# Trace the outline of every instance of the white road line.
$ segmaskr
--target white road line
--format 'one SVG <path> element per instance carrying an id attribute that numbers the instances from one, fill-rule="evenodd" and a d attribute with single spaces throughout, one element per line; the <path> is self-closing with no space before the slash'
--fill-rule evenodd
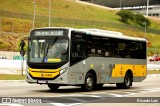
<path id="1" fill-rule="evenodd" d="M 131 92 L 125 92 L 123 93 L 129 94 L 133 93 Z"/>
<path id="2" fill-rule="evenodd" d="M 75 98 L 66 98 L 68 99 L 80 102 L 84 103 L 88 101 L 86 100 Z"/>
<path id="3" fill-rule="evenodd" d="M 123 97 L 123 95 L 116 94 L 112 93 L 108 93 L 108 95 L 111 95 L 115 97 Z"/>
<path id="4" fill-rule="evenodd" d="M 101 96 L 93 95 L 85 95 L 88 97 L 92 97 L 101 98 Z"/>
<path id="5" fill-rule="evenodd" d="M 68 104 L 56 103 L 50 103 L 51 105 L 58 106 L 73 106 L 82 104 L 84 103 L 76 103 Z"/>
<path id="6" fill-rule="evenodd" d="M 8 106 L 23 106 L 25 105 L 15 104 L 2 104 L 4 103 L 0 104 L 0 105 L 5 106 L 3 105 Z"/>
<path id="7" fill-rule="evenodd" d="M 49 104 L 57 106 L 68 106 L 68 105 L 61 103 L 49 103 Z"/>
<path id="8" fill-rule="evenodd" d="M 75 103 L 73 104 L 67 105 L 70 106 L 79 105 L 83 103 Z"/>
<path id="9" fill-rule="evenodd" d="M 92 94 L 94 95 L 99 94 L 103 94 L 107 92 L 97 92 L 95 93 L 86 93 L 90 95 Z"/>

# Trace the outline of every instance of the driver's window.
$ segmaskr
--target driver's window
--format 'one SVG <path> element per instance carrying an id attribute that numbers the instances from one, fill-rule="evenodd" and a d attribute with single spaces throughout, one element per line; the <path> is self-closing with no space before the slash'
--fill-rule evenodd
<path id="1" fill-rule="evenodd" d="M 86 44 L 85 35 L 81 34 L 77 34 L 75 33 L 73 34 L 72 32 L 71 41 L 71 57 L 70 55 L 71 59 L 71 65 L 75 64 L 81 61 L 86 58 Z"/>
<path id="2" fill-rule="evenodd" d="M 81 41 L 73 41 L 72 44 L 72 57 L 85 57 L 85 44 L 83 40 L 83 42 Z"/>

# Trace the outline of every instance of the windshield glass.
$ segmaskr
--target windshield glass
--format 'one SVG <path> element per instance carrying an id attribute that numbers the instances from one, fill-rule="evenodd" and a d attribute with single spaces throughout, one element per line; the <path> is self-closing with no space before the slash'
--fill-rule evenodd
<path id="1" fill-rule="evenodd" d="M 57 37 L 53 38 L 55 39 L 36 39 L 30 40 L 29 45 L 29 62 L 42 63 L 56 63 L 64 61 L 66 61 L 68 56 L 68 40 L 66 39 L 61 39 Z"/>

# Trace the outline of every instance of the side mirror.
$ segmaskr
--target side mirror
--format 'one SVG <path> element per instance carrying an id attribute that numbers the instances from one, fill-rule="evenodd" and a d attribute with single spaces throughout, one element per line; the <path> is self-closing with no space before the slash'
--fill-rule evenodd
<path id="1" fill-rule="evenodd" d="M 26 44 L 24 40 L 21 40 L 20 47 L 21 48 L 20 51 L 21 56 L 23 57 L 25 54 L 24 48 Z"/>

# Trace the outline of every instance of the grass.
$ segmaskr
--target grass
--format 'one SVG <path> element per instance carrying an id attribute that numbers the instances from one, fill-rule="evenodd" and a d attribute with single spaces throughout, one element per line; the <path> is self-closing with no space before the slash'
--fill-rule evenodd
<path id="1" fill-rule="evenodd" d="M 109 10 L 92 6 L 77 3 L 75 0 L 52 0 L 51 9 L 51 26 L 55 27 L 56 26 L 65 27 L 86 28 L 97 28 L 106 30 L 110 30 L 122 32 L 124 34 L 130 36 L 140 37 L 144 38 L 145 36 L 144 32 L 144 28 L 141 27 L 131 23 L 127 24 L 123 23 L 118 19 L 120 19 L 116 14 L 117 11 L 113 10 Z M 30 30 L 31 28 L 32 30 L 32 22 L 34 9 L 34 5 L 32 1 L 28 0 L 1 0 L 0 7 L 0 12 L 1 24 L 0 31 L 10 32 L 21 33 L 25 34 L 25 36 L 29 34 Z M 49 26 L 48 25 L 48 0 L 36 0 L 36 15 L 35 26 L 36 28 Z M 15 51 L 19 50 L 18 49 L 18 43 L 23 36 L 19 35 L 17 36 L 19 37 L 12 37 L 13 34 L 0 34 L 0 50 Z M 159 34 L 155 33 L 147 32 L 146 37 L 149 42 L 151 42 L 152 46 L 152 47 L 160 49 L 160 38 Z M 160 30 L 160 21 L 154 20 L 155 19 L 150 19 L 152 23 L 150 28 L 151 28 L 155 30 Z M 102 23 L 102 24 L 106 23 L 110 23 L 110 25 L 106 24 L 107 25 L 96 24 L 96 22 L 93 24 L 85 22 L 86 21 L 97 21 Z M 151 55 L 153 54 L 154 50 L 150 50 L 148 54 Z M 61 21 L 57 18 L 69 19 L 71 20 L 61 20 Z M 81 22 L 74 21 L 76 20 L 76 19 L 79 20 L 85 20 Z M 130 26 L 132 27 L 128 27 L 128 25 Z"/>
<path id="2" fill-rule="evenodd" d="M 147 74 L 160 74 L 160 70 L 149 70 L 148 69 Z"/>
<path id="3" fill-rule="evenodd" d="M 0 74 L 0 80 L 25 80 L 26 78 L 26 76 L 19 75 L 11 74 Z"/>
<path id="4" fill-rule="evenodd" d="M 76 1 L 60 0 L 52 0 L 52 2 L 51 7 L 52 5 L 51 13 L 52 17 L 58 17 L 63 18 L 76 19 L 87 20 L 104 21 L 114 21 L 120 23 L 117 19 L 118 16 L 115 15 L 116 11 L 109 10 L 103 9 L 96 7 L 81 4 L 74 2 Z M 32 1 L 28 0 L 24 1 L 25 0 L 7 0 L 5 1 L 1 1 L 0 8 L 1 11 L 7 11 L 15 13 L 23 13 L 19 15 L 26 14 L 33 16 L 34 9 L 34 5 Z M 41 16 L 48 16 L 48 0 L 36 0 L 36 16 L 40 15 Z M 46 17 L 46 21 L 48 21 L 48 17 Z"/>

